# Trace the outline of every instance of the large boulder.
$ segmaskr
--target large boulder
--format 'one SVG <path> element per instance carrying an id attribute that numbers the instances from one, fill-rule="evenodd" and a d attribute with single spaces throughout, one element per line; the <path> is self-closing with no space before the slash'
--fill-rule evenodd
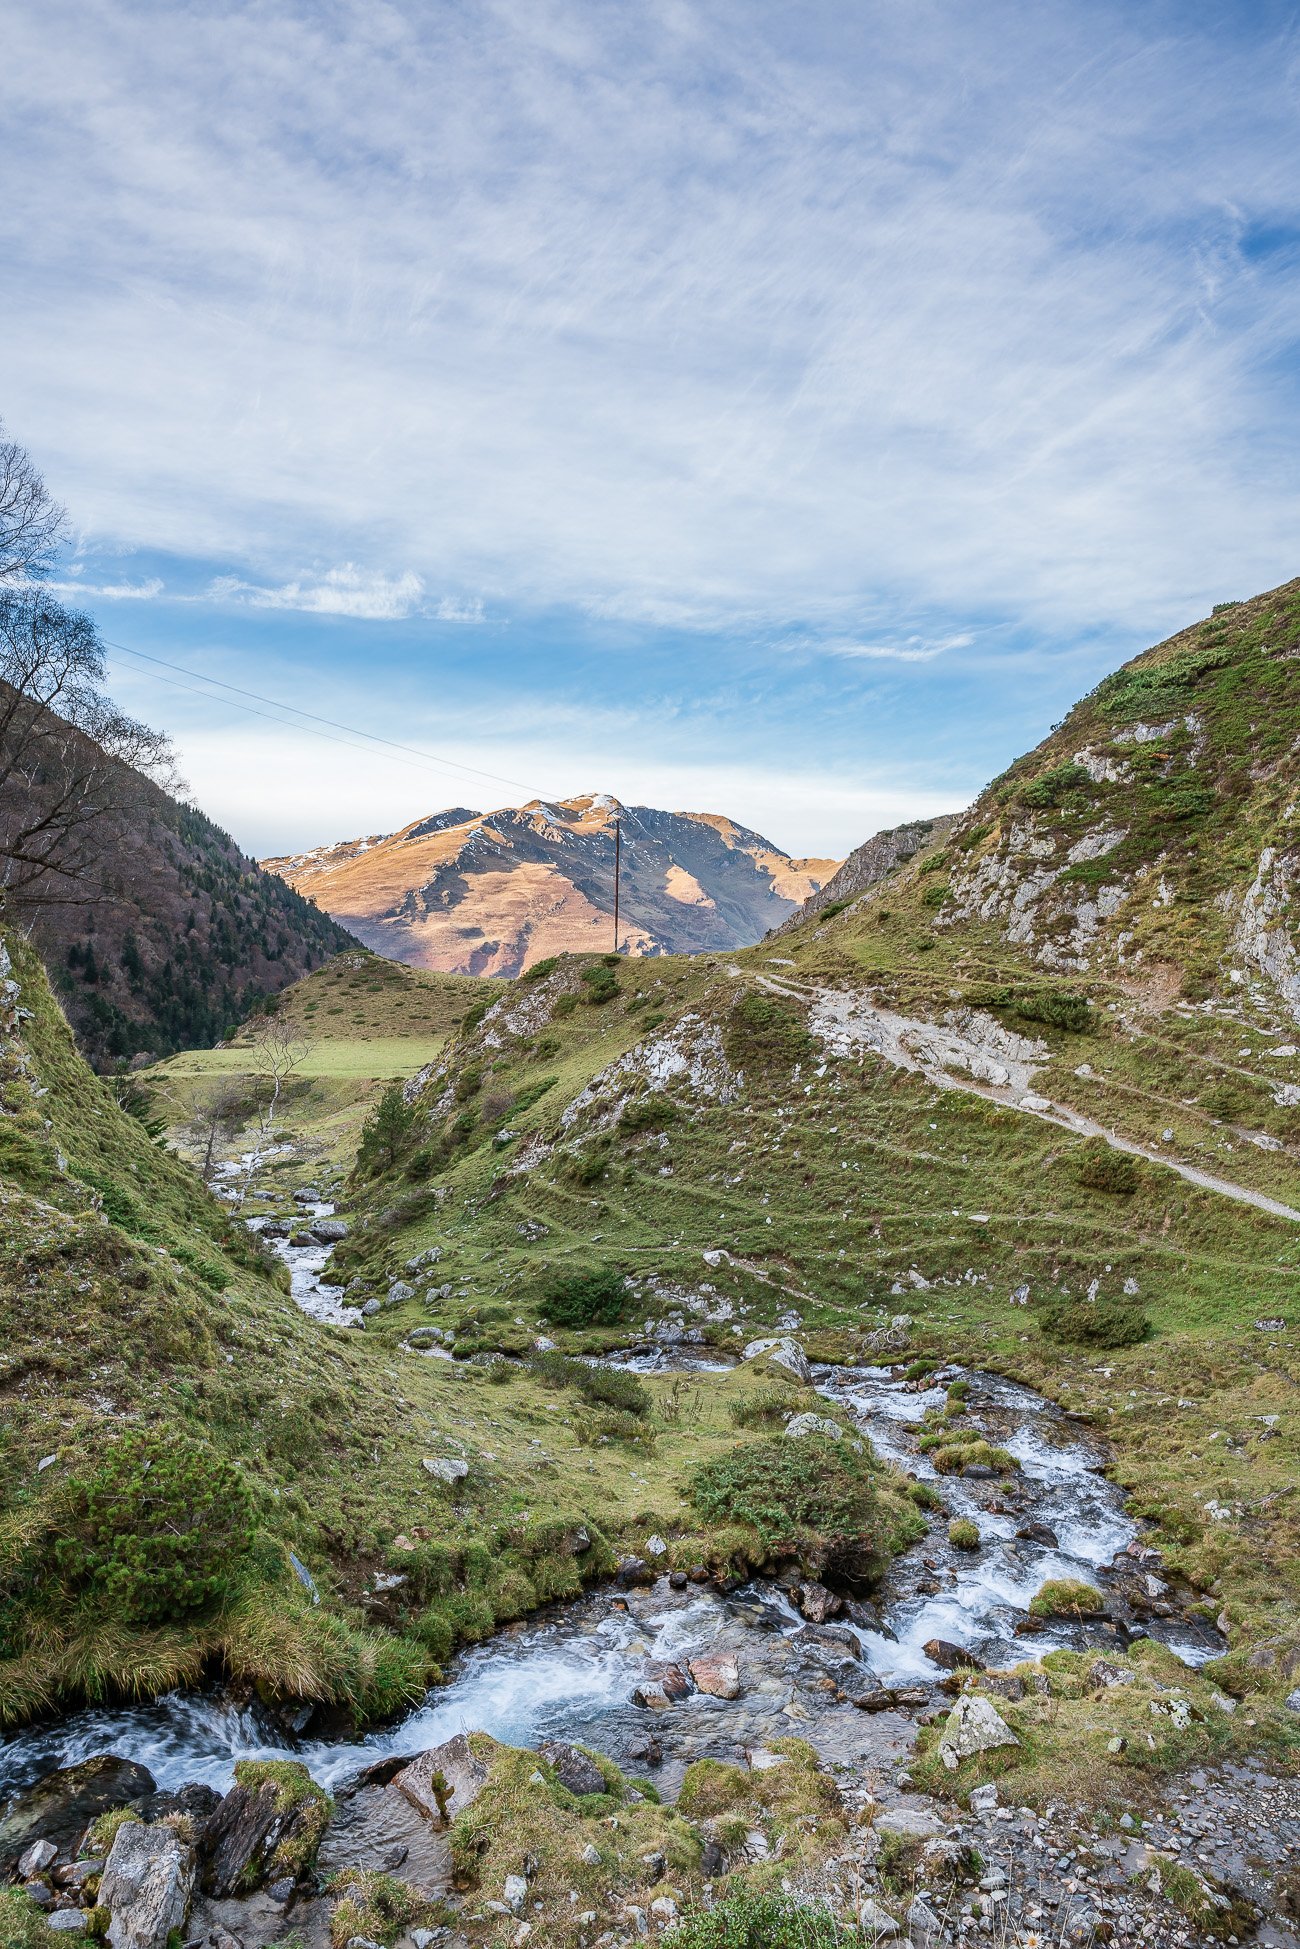
<path id="1" fill-rule="evenodd" d="M 811 1378 L 811 1369 L 805 1354 L 797 1342 L 788 1337 L 772 1337 L 754 1341 L 744 1347 L 742 1357 L 746 1362 L 766 1355 L 770 1362 L 792 1374 L 799 1382 L 808 1383 Z"/>
<path id="2" fill-rule="evenodd" d="M 107 1935 L 114 1949 L 166 1949 L 173 1931 L 183 1931 L 194 1887 L 195 1863 L 193 1847 L 171 1825 L 127 1821 L 118 1829 L 102 1875 L 98 1897 L 99 1905 L 111 1911 Z"/>
<path id="3" fill-rule="evenodd" d="M 986 1698 L 976 1694 L 960 1697 L 950 1714 L 939 1741 L 939 1752 L 946 1768 L 953 1771 L 966 1759 L 980 1753 L 1002 1747 L 1019 1745 L 1020 1741 Z"/>
<path id="4" fill-rule="evenodd" d="M 101 1814 L 154 1793 L 157 1782 L 145 1767 L 112 1755 L 100 1755 L 48 1773 L 9 1801 L 0 1817 L 0 1877 L 7 1878 L 15 1871 L 18 1859 L 36 1840 L 49 1840 L 61 1854 L 73 1850 L 89 1823 Z"/>
<path id="5" fill-rule="evenodd" d="M 427 1818 L 441 1825 L 446 1825 L 475 1800 L 490 1776 L 487 1764 L 473 1752 L 466 1734 L 459 1735 L 419 1755 L 394 1776 L 394 1783 L 412 1805 Z"/>
<path id="6" fill-rule="evenodd" d="M 798 1593 L 798 1606 L 804 1617 L 814 1625 L 823 1625 L 843 1610 L 844 1605 L 843 1598 L 818 1582 L 810 1582 L 800 1585 Z"/>

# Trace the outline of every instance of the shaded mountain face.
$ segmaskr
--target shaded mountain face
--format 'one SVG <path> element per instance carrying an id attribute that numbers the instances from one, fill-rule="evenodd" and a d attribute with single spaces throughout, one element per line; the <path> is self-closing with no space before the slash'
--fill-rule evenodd
<path id="1" fill-rule="evenodd" d="M 240 851 L 234 840 L 197 809 L 180 802 L 124 764 L 118 782 L 106 795 L 109 809 L 97 823 L 85 876 L 69 883 L 50 878 L 13 905 L 9 918 L 29 931 L 82 1050 L 101 1071 L 141 1054 L 157 1057 L 218 1041 L 261 999 L 277 992 L 357 941 L 320 910 Z M 37 779 L 33 793 L 56 788 Z"/>
<path id="2" fill-rule="evenodd" d="M 417 821 L 395 834 L 370 836 L 262 862 L 379 953 L 420 966 L 470 974 L 512 975 L 557 952 L 609 951 L 614 945 L 615 821 L 622 821 L 619 946 L 635 955 L 727 950 L 755 942 L 797 909 L 835 871 L 835 860 L 792 859 L 759 835 L 720 815 L 665 812 L 646 807 L 623 807 L 605 794 L 480 814 L 458 808 Z"/>
<path id="3" fill-rule="evenodd" d="M 785 932 L 829 910 L 839 910 L 921 852 L 940 844 L 957 822 L 959 814 L 944 814 L 912 821 L 878 833 L 854 849 L 828 881 L 808 897 L 800 908 L 775 931 Z"/>

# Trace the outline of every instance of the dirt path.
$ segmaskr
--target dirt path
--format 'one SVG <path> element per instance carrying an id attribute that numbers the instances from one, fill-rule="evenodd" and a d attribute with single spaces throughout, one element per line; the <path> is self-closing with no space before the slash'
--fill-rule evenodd
<path id="1" fill-rule="evenodd" d="M 1198 1187 L 1288 1220 L 1300 1223 L 1300 1210 L 1258 1191 L 1230 1181 L 1120 1135 L 1068 1106 L 1039 1094 L 1033 1086 L 1037 1071 L 1050 1057 L 1045 1044 L 1008 1030 L 981 1011 L 968 1011 L 959 1019 L 939 1024 L 909 1017 L 869 1003 L 862 995 L 759 976 L 760 985 L 808 1005 L 810 1027 L 831 1053 L 845 1055 L 866 1048 L 892 1065 L 923 1076 L 936 1087 L 963 1090 L 1085 1136 L 1100 1138 L 1113 1148 L 1171 1171 Z"/>

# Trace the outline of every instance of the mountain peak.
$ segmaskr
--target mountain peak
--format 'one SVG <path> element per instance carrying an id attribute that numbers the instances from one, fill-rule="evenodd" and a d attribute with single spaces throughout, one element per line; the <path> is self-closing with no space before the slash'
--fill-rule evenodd
<path id="1" fill-rule="evenodd" d="M 420 818 L 393 834 L 346 840 L 264 863 L 333 916 L 348 915 L 347 925 L 368 945 L 391 958 L 450 972 L 513 975 L 555 953 L 605 951 L 613 945 L 615 821 L 622 826 L 619 947 L 634 954 L 727 950 L 754 942 L 786 918 L 836 870 L 834 860 L 795 860 L 764 838 L 722 815 L 675 812 L 624 804 L 610 793 L 598 792 L 478 813 L 457 808 Z"/>

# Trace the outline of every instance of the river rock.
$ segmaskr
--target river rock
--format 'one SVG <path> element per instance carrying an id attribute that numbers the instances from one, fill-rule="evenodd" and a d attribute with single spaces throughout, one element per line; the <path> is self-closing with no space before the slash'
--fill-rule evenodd
<path id="1" fill-rule="evenodd" d="M 826 1417 L 810 1412 L 796 1414 L 787 1424 L 784 1431 L 786 1438 L 803 1439 L 814 1435 L 840 1442 L 844 1432 L 840 1424 Z"/>
<path id="2" fill-rule="evenodd" d="M 1018 1746 L 1020 1742 L 989 1701 L 975 1693 L 959 1699 L 950 1714 L 939 1743 L 939 1752 L 946 1768 L 953 1771 L 967 1758 L 979 1753 L 1006 1746 Z"/>
<path id="3" fill-rule="evenodd" d="M 1017 1530 L 1015 1535 L 1021 1540 L 1030 1541 L 1054 1550 L 1059 1547 L 1057 1534 L 1049 1525 L 1033 1519 Z"/>
<path id="4" fill-rule="evenodd" d="M 320 1244 L 333 1244 L 339 1242 L 348 1236 L 349 1227 L 346 1221 L 336 1218 L 328 1218 L 315 1221 L 311 1229 L 314 1237 Z"/>
<path id="5" fill-rule="evenodd" d="M 72 1852 L 89 1823 L 101 1814 L 139 1799 L 155 1790 L 156 1782 L 145 1767 L 113 1755 L 100 1755 L 51 1772 L 10 1800 L 0 1821 L 0 1877 L 12 1875 L 20 1855 L 36 1840 L 47 1839 L 61 1852 Z"/>
<path id="6" fill-rule="evenodd" d="M 843 1599 L 820 1583 L 812 1582 L 798 1586 L 798 1608 L 811 1624 L 822 1625 L 838 1614 L 843 1608 Z"/>
<path id="7" fill-rule="evenodd" d="M 42 1874 L 57 1858 L 58 1849 L 50 1840 L 42 1839 L 32 1844 L 20 1858 L 17 1870 L 20 1879 L 27 1880 Z"/>
<path id="8" fill-rule="evenodd" d="M 194 1850 L 173 1827 L 129 1821 L 119 1827 L 105 1865 L 98 1896 L 99 1905 L 112 1913 L 107 1936 L 114 1949 L 166 1949 L 173 1930 L 183 1930 L 194 1886 L 195 1872 Z"/>
<path id="9" fill-rule="evenodd" d="M 811 1369 L 806 1356 L 797 1342 L 787 1337 L 758 1339 L 745 1346 L 742 1352 L 742 1359 L 749 1361 L 765 1355 L 776 1365 L 791 1373 L 799 1382 L 808 1383 L 811 1378 Z"/>
<path id="10" fill-rule="evenodd" d="M 738 1659 L 734 1654 L 724 1653 L 691 1660 L 688 1666 L 689 1673 L 699 1691 L 704 1694 L 726 1700 L 733 1700 L 739 1697 L 742 1689 Z"/>
<path id="11" fill-rule="evenodd" d="M 933 1638 L 923 1645 L 924 1655 L 941 1668 L 950 1671 L 961 1668 L 982 1669 L 982 1662 L 975 1654 L 964 1647 L 939 1638 Z"/>
<path id="12" fill-rule="evenodd" d="M 693 1688 L 690 1679 L 680 1666 L 670 1663 L 653 1665 L 650 1669 L 646 1679 L 633 1693 L 634 1703 L 648 1707 L 664 1707 L 682 1700 L 689 1696 Z"/>
<path id="13" fill-rule="evenodd" d="M 552 1742 L 541 1745 L 540 1752 L 552 1768 L 560 1784 L 570 1792 L 580 1796 L 606 1793 L 608 1789 L 604 1776 L 591 1758 L 578 1748 L 565 1742 Z"/>
<path id="14" fill-rule="evenodd" d="M 471 1749 L 466 1734 L 457 1734 L 451 1739 L 421 1754 L 394 1776 L 394 1782 L 406 1798 L 425 1816 L 439 1825 L 446 1825 L 476 1799 L 488 1779 L 488 1767 Z M 436 1781 L 448 1812 L 444 1816 L 435 1787 Z"/>
<path id="15" fill-rule="evenodd" d="M 275 1781 L 267 1778 L 251 1788 L 236 1784 L 225 1796 L 208 1825 L 204 1838 L 209 1857 L 204 1883 L 210 1893 L 222 1899 L 233 1895 L 259 1879 L 255 1866 L 265 1861 L 280 1833 L 282 1818 L 277 1809 L 278 1790 Z"/>

